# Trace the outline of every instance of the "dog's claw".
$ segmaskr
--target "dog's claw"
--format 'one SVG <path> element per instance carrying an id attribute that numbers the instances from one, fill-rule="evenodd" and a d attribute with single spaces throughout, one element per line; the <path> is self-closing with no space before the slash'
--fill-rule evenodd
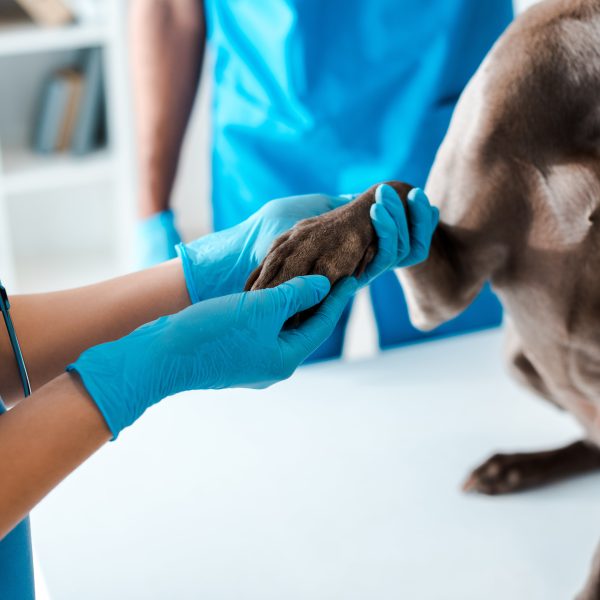
<path id="1" fill-rule="evenodd" d="M 462 491 L 466 493 L 468 493 L 475 492 L 476 482 L 476 478 L 472 475 L 470 475 L 463 483 L 461 487 Z"/>

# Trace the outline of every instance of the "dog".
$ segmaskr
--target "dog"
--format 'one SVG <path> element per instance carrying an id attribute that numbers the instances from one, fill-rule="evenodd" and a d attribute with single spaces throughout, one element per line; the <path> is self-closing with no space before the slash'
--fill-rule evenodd
<path id="1" fill-rule="evenodd" d="M 463 92 L 427 181 L 426 192 L 441 213 L 427 261 L 399 272 L 413 324 L 427 331 L 461 313 L 477 295 L 486 281 L 490 281 L 506 311 L 506 354 L 511 372 L 535 393 L 572 414 L 584 430 L 582 439 L 562 448 L 541 452 L 494 455 L 471 473 L 463 489 L 488 494 L 503 494 L 544 484 L 579 473 L 600 470 L 600 0 L 546 0 L 523 13 L 500 38 Z M 265 261 L 249 281 L 249 288 L 269 287 L 299 274 L 318 273 L 328 276 L 333 283 L 342 276 L 361 271 L 367 258 L 374 256 L 376 240 L 367 212 L 374 195 L 373 188 L 349 205 L 303 223 L 276 241 Z M 578 600 L 600 599 L 600 549 L 588 581 Z M 404 200 L 411 186 L 391 182 Z"/>

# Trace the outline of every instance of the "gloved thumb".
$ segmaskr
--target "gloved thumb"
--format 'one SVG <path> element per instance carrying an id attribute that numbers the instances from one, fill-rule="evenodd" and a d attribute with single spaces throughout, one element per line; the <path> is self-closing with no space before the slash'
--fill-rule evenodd
<path id="1" fill-rule="evenodd" d="M 330 290 L 330 284 L 328 279 L 321 275 L 308 275 L 294 278 L 272 289 L 279 295 L 280 305 L 282 309 L 282 316 L 284 321 L 298 313 L 314 306 L 323 300 Z"/>
<path id="2" fill-rule="evenodd" d="M 347 277 L 336 285 L 316 313 L 294 330 L 282 332 L 280 336 L 292 360 L 299 363 L 309 356 L 316 349 L 331 335 L 350 299 L 355 293 L 358 287 L 358 281 L 352 277 Z"/>

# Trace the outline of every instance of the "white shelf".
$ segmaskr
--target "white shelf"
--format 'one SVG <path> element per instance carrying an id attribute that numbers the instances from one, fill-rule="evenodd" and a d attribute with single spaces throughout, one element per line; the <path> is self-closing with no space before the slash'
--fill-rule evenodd
<path id="1" fill-rule="evenodd" d="M 16 256 L 16 276 L 13 290 L 21 294 L 54 291 L 87 285 L 123 274 L 119 271 L 117 258 L 113 248 L 108 244 L 106 248 L 100 248 L 96 251 L 87 250 L 82 253 L 80 250 L 63 254 L 55 252 L 50 252 L 43 255 L 27 256 Z"/>
<path id="2" fill-rule="evenodd" d="M 134 214 L 135 187 L 130 126 L 131 122 L 125 29 L 128 2 L 121 0 L 87 0 L 81 6 L 83 18 L 74 24 L 57 27 L 41 27 L 25 20 L 9 23 L 0 21 L 0 101 L 3 117 L 0 121 L 0 273 L 8 285 L 16 282 L 15 255 L 24 248 L 29 248 L 26 239 L 42 240 L 33 251 L 38 265 L 40 256 L 54 252 L 70 252 L 70 244 L 79 249 L 81 238 L 94 247 L 99 239 L 102 254 L 111 256 L 119 267 L 129 265 Z M 109 148 L 81 157 L 66 154 L 38 155 L 28 148 L 28 138 L 43 82 L 51 70 L 69 64 L 76 50 L 99 46 L 103 51 L 103 72 L 105 84 L 107 135 L 111 142 Z M 72 228 L 67 219 L 57 219 L 57 228 L 49 232 L 44 220 L 56 210 L 58 215 L 68 215 L 71 208 L 80 209 L 79 199 L 83 190 L 90 202 L 81 207 L 81 212 L 89 211 L 99 222 L 79 216 L 81 227 Z M 40 199 L 38 207 L 45 217 L 27 222 L 29 204 L 21 201 Z M 60 259 L 60 268 L 66 268 L 66 262 Z"/>
<path id="3" fill-rule="evenodd" d="M 69 154 L 41 155 L 26 149 L 8 149 L 3 152 L 2 158 L 4 169 L 2 184 L 4 193 L 8 195 L 23 194 L 38 191 L 75 187 L 104 181 L 110 179 L 114 174 L 114 163 L 110 151 L 102 150 L 80 157 Z"/>
<path id="4" fill-rule="evenodd" d="M 75 24 L 66 26 L 46 28 L 29 23 L 0 24 L 0 57 L 26 54 L 74 49 L 102 45 L 109 39 L 109 31 L 105 26 L 96 24 Z"/>

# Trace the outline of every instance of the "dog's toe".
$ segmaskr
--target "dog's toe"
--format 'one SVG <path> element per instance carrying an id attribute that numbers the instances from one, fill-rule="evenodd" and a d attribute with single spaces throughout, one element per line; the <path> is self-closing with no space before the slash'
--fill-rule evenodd
<path id="1" fill-rule="evenodd" d="M 502 454 L 495 454 L 472 472 L 462 486 L 464 492 L 474 492 L 489 495 L 496 495 L 509 493 L 535 486 L 540 480 L 540 476 L 544 466 L 533 457 L 526 457 L 522 455 Z"/>

